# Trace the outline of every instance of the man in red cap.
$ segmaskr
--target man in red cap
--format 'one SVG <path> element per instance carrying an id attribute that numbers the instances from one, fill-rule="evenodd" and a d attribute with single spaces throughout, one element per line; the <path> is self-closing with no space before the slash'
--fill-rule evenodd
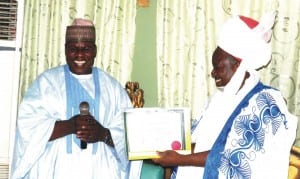
<path id="1" fill-rule="evenodd" d="M 271 50 L 269 42 L 271 37 L 271 30 L 274 23 L 276 12 L 267 14 L 258 22 L 250 18 L 242 16 L 235 16 L 228 20 L 223 26 L 219 37 L 218 46 L 215 50 L 212 57 L 212 62 L 213 68 L 211 74 L 218 89 L 204 110 L 200 119 L 194 121 L 192 128 L 192 140 L 195 145 L 192 154 L 186 155 L 182 155 L 173 150 L 158 152 L 161 158 L 153 159 L 153 161 L 164 166 L 175 166 L 171 178 L 194 178 L 217 179 L 221 178 L 250 179 L 263 179 L 267 178 L 278 179 L 288 178 L 289 155 L 291 147 L 295 139 L 297 123 L 297 118 L 288 111 L 285 101 L 280 91 L 271 87 L 265 85 L 260 82 L 258 73 L 256 70 L 267 65 L 271 58 Z"/>
<path id="2" fill-rule="evenodd" d="M 102 178 L 115 179 L 139 178 L 141 162 L 137 161 L 133 162 L 128 161 L 125 148 L 123 117 L 122 109 L 133 106 L 125 90 L 119 82 L 99 68 L 93 67 L 97 49 L 95 42 L 95 27 L 91 21 L 83 19 L 75 19 L 72 25 L 67 27 L 65 43 L 65 54 L 67 64 L 48 70 L 39 76 L 32 84 L 27 91 L 19 108 L 16 136 L 11 174 L 12 179 L 22 178 L 25 179 L 98 179 Z"/>

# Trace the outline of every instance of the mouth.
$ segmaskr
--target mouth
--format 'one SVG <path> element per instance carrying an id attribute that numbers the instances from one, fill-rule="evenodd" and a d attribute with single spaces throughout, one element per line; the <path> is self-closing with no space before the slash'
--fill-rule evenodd
<path id="1" fill-rule="evenodd" d="M 80 60 L 75 60 L 74 62 L 77 66 L 81 67 L 82 66 L 87 62 L 85 61 L 81 61 L 83 60 L 78 61 Z"/>
<path id="2" fill-rule="evenodd" d="M 222 78 L 215 78 L 215 84 L 217 87 L 222 86 L 223 86 L 222 82 L 223 84 Z"/>
<path id="3" fill-rule="evenodd" d="M 223 80 L 219 78 L 215 78 L 215 83 L 219 83 Z"/>

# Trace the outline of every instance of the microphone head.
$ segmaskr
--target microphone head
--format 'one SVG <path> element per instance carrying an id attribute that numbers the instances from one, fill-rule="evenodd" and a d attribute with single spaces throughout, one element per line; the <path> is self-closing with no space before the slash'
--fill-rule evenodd
<path id="1" fill-rule="evenodd" d="M 88 115 L 89 113 L 89 106 L 88 102 L 84 101 L 82 102 L 81 102 L 79 106 L 80 114 L 83 115 Z"/>

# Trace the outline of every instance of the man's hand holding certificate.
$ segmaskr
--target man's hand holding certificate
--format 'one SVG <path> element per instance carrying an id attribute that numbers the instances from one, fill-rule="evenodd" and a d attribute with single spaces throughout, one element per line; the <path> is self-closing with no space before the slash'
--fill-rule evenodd
<path id="1" fill-rule="evenodd" d="M 171 150 L 175 150 L 181 153 L 186 154 L 190 153 L 191 149 L 190 124 L 190 113 L 189 109 L 185 108 L 135 108 L 133 109 L 129 109 L 124 112 L 124 121 L 126 132 L 126 141 L 128 157 L 129 161 L 130 160 L 158 158 L 157 151 Z"/>

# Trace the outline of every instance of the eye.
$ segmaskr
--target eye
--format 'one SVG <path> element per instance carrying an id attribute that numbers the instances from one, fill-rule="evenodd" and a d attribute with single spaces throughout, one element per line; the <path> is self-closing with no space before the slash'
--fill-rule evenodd
<path id="1" fill-rule="evenodd" d="M 67 48 L 70 53 L 76 53 L 78 50 L 76 47 L 70 46 L 68 47 Z"/>
<path id="2" fill-rule="evenodd" d="M 92 48 L 90 47 L 85 47 L 82 49 L 83 53 L 87 53 L 90 52 Z"/>
<path id="3" fill-rule="evenodd" d="M 81 48 L 71 46 L 67 48 L 70 53 L 76 53 L 80 52 L 83 53 L 87 53 L 91 52 L 92 48 L 93 47 L 87 47 L 89 46 Z"/>

